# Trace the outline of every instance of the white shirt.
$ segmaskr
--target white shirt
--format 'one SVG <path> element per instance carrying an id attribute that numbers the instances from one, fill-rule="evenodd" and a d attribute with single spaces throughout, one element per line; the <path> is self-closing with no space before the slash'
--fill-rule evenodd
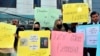
<path id="1" fill-rule="evenodd" d="M 93 24 L 94 25 L 95 25 L 94 21 Z M 99 22 L 96 23 L 99 24 Z"/>

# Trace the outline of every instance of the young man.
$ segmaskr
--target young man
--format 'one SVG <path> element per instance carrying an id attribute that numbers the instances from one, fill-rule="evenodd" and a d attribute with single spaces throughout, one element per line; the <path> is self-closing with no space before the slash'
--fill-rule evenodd
<path id="1" fill-rule="evenodd" d="M 19 24 L 19 20 L 17 19 L 13 19 L 12 21 L 12 25 L 15 25 L 17 28 L 15 35 L 14 47 L 16 51 L 17 50 L 18 38 L 19 26 L 18 28 Z"/>
<path id="2" fill-rule="evenodd" d="M 14 44 L 15 51 L 17 51 L 17 48 L 19 36 L 17 35 L 19 35 L 19 31 L 24 31 L 25 27 L 24 25 L 19 25 L 19 20 L 17 19 L 13 19 L 12 21 L 12 25 L 15 25 L 17 28 L 15 35 L 15 39 Z"/>
<path id="3" fill-rule="evenodd" d="M 90 16 L 91 16 L 91 24 L 100 24 L 99 19 L 99 13 L 98 13 L 94 11 L 93 11 Z"/>
<path id="4" fill-rule="evenodd" d="M 91 18 L 91 22 L 90 25 L 99 24 L 100 24 L 99 17 L 99 13 L 98 13 L 95 11 L 94 11 L 90 14 Z M 89 48 L 88 47 L 87 52 L 89 52 L 90 56 L 96 56 L 96 48 Z"/>

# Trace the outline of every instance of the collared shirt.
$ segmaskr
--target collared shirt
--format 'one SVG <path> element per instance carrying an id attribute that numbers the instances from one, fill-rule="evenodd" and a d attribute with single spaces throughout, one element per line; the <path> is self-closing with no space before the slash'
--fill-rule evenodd
<path id="1" fill-rule="evenodd" d="M 97 24 L 93 22 L 93 25 Z M 96 23 L 99 24 L 99 22 Z"/>

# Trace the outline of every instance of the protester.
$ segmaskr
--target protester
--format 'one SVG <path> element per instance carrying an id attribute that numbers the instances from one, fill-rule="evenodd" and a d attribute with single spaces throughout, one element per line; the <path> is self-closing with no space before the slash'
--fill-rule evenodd
<path id="1" fill-rule="evenodd" d="M 53 30 L 58 31 L 65 31 L 65 28 L 64 27 L 61 19 L 57 19 L 54 24 L 54 26 Z"/>
<path id="2" fill-rule="evenodd" d="M 91 23 L 89 24 L 100 24 L 99 19 L 99 13 L 95 11 L 93 11 L 90 16 L 91 16 Z"/>
<path id="3" fill-rule="evenodd" d="M 95 11 L 94 11 L 90 14 L 91 18 L 91 22 L 90 25 L 99 24 L 100 24 L 99 17 L 99 13 Z M 89 52 L 90 56 L 96 56 L 96 48 L 88 48 L 87 51 Z"/>
<path id="4" fill-rule="evenodd" d="M 71 32 L 71 30 L 69 28 L 68 24 L 64 23 L 63 24 L 64 27 L 66 32 Z"/>
<path id="5" fill-rule="evenodd" d="M 15 25 L 17 28 L 15 36 L 14 47 L 16 52 L 17 50 L 18 43 L 19 35 L 19 31 L 24 31 L 25 27 L 24 25 L 19 25 L 19 20 L 17 19 L 13 19 L 12 21 L 12 25 Z"/>
<path id="6" fill-rule="evenodd" d="M 12 25 L 15 25 L 17 28 L 19 25 L 19 20 L 17 19 L 13 19 L 12 21 Z"/>
<path id="7" fill-rule="evenodd" d="M 39 31 L 40 29 L 40 23 L 39 22 L 35 22 L 33 26 L 33 30 L 35 31 Z"/>
<path id="8" fill-rule="evenodd" d="M 71 23 L 70 28 L 70 30 L 74 33 L 76 33 L 76 25 L 77 27 L 78 23 Z"/>
<path id="9" fill-rule="evenodd" d="M 72 23 L 70 27 L 71 32 L 76 33 L 76 28 L 78 24 L 79 23 Z M 89 56 L 87 55 L 88 51 L 87 53 L 87 48 L 84 47 L 83 50 L 83 56 Z M 82 24 L 86 24 L 88 23 L 84 23 Z"/>
<path id="10" fill-rule="evenodd" d="M 17 51 L 18 39 L 18 38 L 19 26 L 18 28 L 19 24 L 19 20 L 17 19 L 13 19 L 12 21 L 12 25 L 15 25 L 17 28 L 15 35 L 15 39 L 14 44 L 15 51 Z"/>
<path id="11" fill-rule="evenodd" d="M 99 17 L 99 13 L 95 11 L 93 11 L 93 13 L 92 11 L 90 15 L 91 19 L 91 23 L 89 24 L 86 23 L 82 25 L 91 25 L 100 24 Z M 89 55 L 92 56 L 96 56 L 96 48 L 88 48 L 84 47 L 84 56 L 87 56 L 87 53 L 91 54 Z"/>

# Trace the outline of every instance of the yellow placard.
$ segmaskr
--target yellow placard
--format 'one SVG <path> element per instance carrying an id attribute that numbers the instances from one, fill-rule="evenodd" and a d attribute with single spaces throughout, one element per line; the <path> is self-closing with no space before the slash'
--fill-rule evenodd
<path id="1" fill-rule="evenodd" d="M 23 31 L 19 33 L 20 39 L 19 37 L 18 48 L 17 56 L 49 56 L 50 54 L 50 31 Z"/>
<path id="2" fill-rule="evenodd" d="M 89 20 L 89 12 L 88 5 L 84 3 L 74 3 L 70 4 L 64 4 L 63 7 L 63 23 L 77 23 L 88 22 Z"/>
<path id="3" fill-rule="evenodd" d="M 13 48 L 14 40 L 15 36 L 14 38 L 14 35 L 16 31 L 16 26 L 15 26 L 1 22 L 0 25 L 0 48 Z"/>

